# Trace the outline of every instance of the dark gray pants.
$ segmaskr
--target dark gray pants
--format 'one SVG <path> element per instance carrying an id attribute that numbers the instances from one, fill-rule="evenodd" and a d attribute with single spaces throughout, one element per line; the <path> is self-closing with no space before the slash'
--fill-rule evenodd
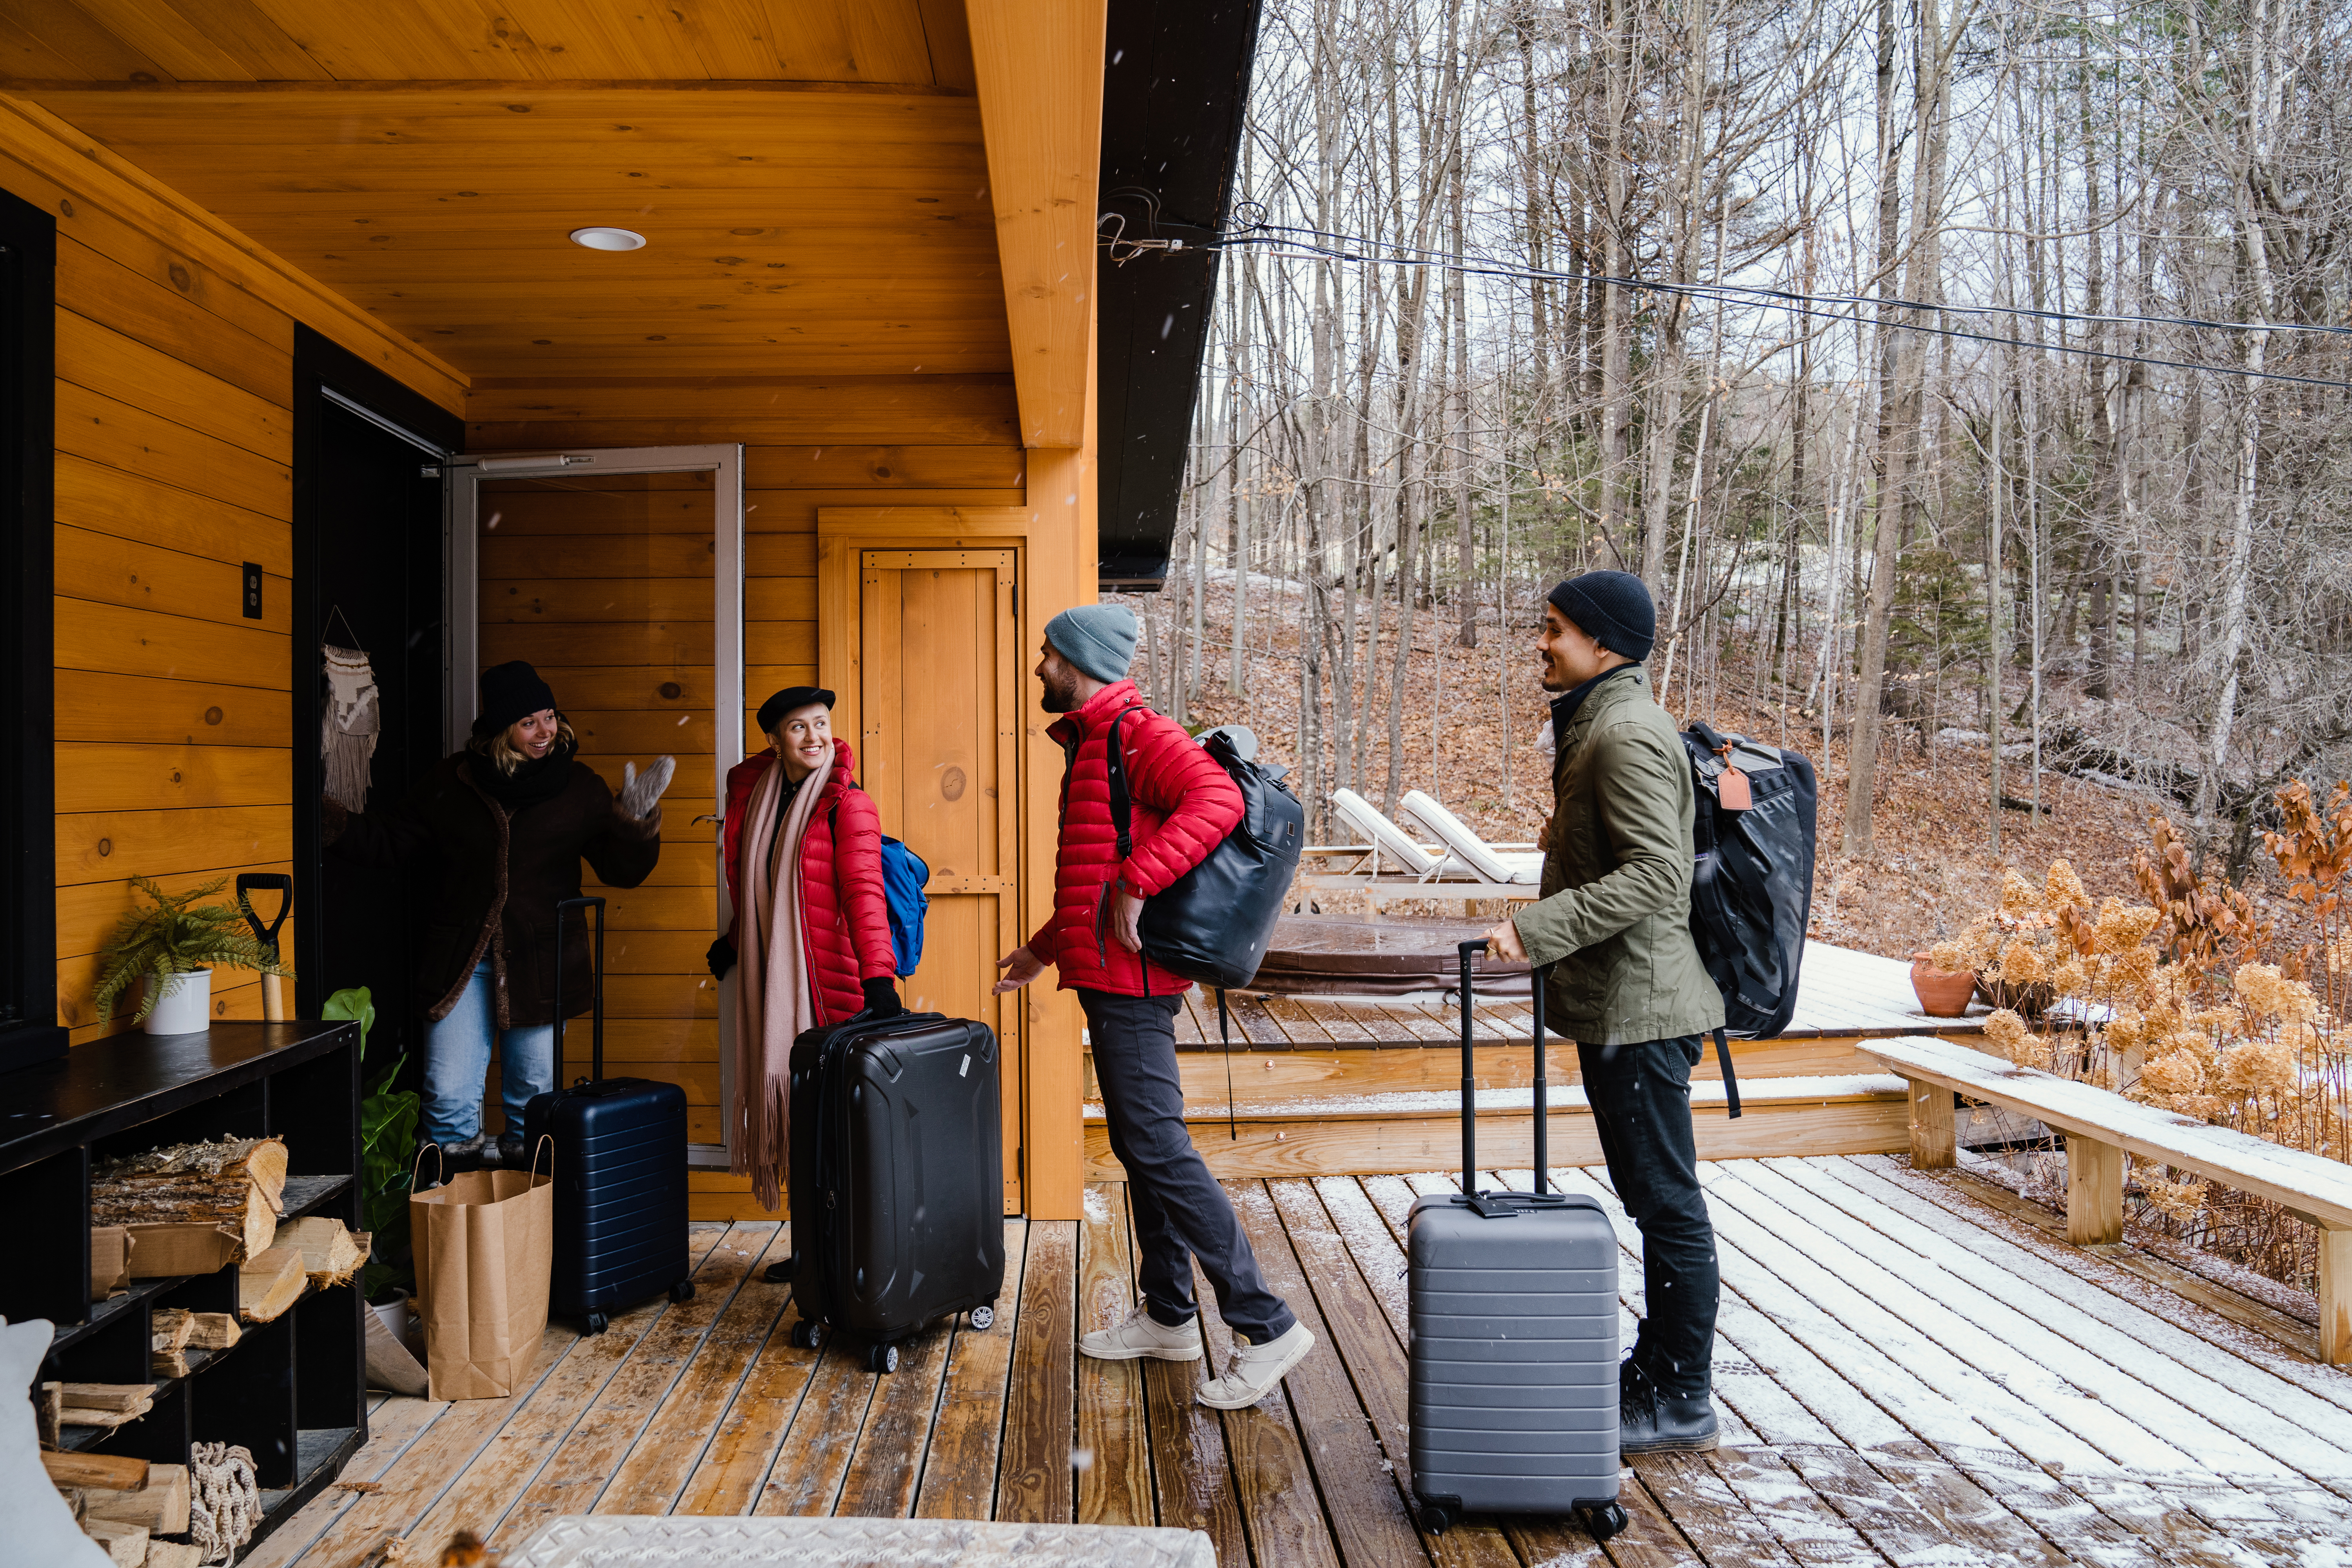
<path id="1" fill-rule="evenodd" d="M 1264 1284 L 1250 1245 L 1229 1199 L 1193 1147 L 1183 1119 L 1183 1100 L 1174 1046 L 1173 1019 L 1181 1002 L 1177 996 L 1131 997 L 1078 987 L 1077 994 L 1087 1019 L 1095 1072 L 1103 1096 L 1111 1151 L 1126 1169 L 1145 1302 L 1154 1320 L 1171 1328 L 1190 1321 L 1198 1312 L 1192 1283 L 1194 1258 L 1209 1279 L 1226 1324 L 1253 1343 L 1262 1343 L 1288 1331 L 1296 1317 Z"/>
<path id="2" fill-rule="evenodd" d="M 1584 1091 L 1594 1119 L 1610 1177 L 1623 1207 L 1643 1235 L 1646 1316 L 1640 1321 L 1632 1357 L 1669 1396 L 1697 1397 L 1710 1389 L 1713 1338 L 1719 1297 L 1718 1266 L 1712 1227 L 1699 1180 L 1689 1101 L 1690 1071 L 1701 1058 L 1703 1036 L 1612 1046 L 1578 1045 Z"/>

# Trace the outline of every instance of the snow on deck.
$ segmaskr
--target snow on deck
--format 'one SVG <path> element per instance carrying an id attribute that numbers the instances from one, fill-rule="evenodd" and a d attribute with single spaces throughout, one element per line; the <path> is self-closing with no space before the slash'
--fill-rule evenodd
<path id="1" fill-rule="evenodd" d="M 1702 1167 L 1724 1279 L 1714 1363 L 1725 1446 L 1703 1463 L 1634 1461 L 1640 1491 L 1710 1563 L 1734 1541 L 1756 1561 L 1783 1562 L 1772 1540 L 1804 1563 L 1986 1564 L 2020 1563 L 2342 1564 L 2352 1562 L 2352 1375 L 2175 1294 L 2111 1259 L 2078 1250 L 1974 1196 L 1966 1179 L 1912 1171 L 1897 1157 L 1870 1155 L 1713 1163 Z M 1557 1184 L 1600 1198 L 1621 1239 L 1621 1292 L 1629 1318 L 1643 1309 L 1640 1238 L 1598 1170 L 1563 1169 Z M 1452 1190 L 1446 1176 L 1401 1178 L 1415 1192 Z M 1496 1183 L 1527 1191 L 1530 1173 L 1496 1172 Z"/>

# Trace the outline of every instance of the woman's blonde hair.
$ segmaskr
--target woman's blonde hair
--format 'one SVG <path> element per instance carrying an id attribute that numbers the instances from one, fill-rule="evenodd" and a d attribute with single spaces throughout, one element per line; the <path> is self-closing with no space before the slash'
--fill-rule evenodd
<path id="1" fill-rule="evenodd" d="M 531 760 L 510 743 L 508 738 L 511 725 L 485 731 L 478 729 L 467 740 L 467 749 L 484 756 L 503 774 L 511 775 L 522 763 Z M 567 720 L 558 713 L 556 745 L 576 748 L 576 737 Z"/>

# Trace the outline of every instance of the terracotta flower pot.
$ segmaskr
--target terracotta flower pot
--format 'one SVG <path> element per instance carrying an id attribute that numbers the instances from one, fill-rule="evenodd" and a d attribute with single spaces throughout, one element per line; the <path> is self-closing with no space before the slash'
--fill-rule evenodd
<path id="1" fill-rule="evenodd" d="M 1945 970 L 1936 965 L 1925 952 L 1914 953 L 1910 973 L 1911 983 L 1925 1015 L 1938 1017 L 1964 1016 L 1976 991 L 1976 977 L 1971 972 Z"/>

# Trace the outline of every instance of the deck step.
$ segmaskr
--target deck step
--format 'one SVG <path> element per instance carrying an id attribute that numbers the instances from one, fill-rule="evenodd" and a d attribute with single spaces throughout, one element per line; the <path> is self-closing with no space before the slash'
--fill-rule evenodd
<path id="1" fill-rule="evenodd" d="M 1178 1063 L 1188 1101 L 1226 1102 L 1228 1069 L 1234 1099 L 1242 1104 L 1295 1100 L 1310 1096 L 1458 1091 L 1462 1068 L 1459 1045 L 1392 1041 L 1291 1048 L 1260 1047 L 1235 1039 L 1228 1059 L 1213 1041 L 1205 1047 L 1179 1042 Z M 1872 1075 L 1885 1070 L 1866 1051 L 1863 1036 L 1729 1042 L 1739 1079 Z M 1483 1089 L 1528 1089 L 1532 1081 L 1532 1049 L 1523 1036 L 1515 1041 L 1480 1040 L 1474 1051 L 1477 1087 Z M 1556 1088 L 1580 1082 L 1578 1049 L 1570 1042 L 1554 1041 L 1547 1056 L 1547 1077 Z M 1695 1080 L 1719 1081 L 1720 1070 L 1710 1041 L 1692 1076 Z M 1089 1100 L 1100 1098 L 1089 1045 L 1083 1057 L 1085 1095 Z"/>
<path id="2" fill-rule="evenodd" d="M 1462 1129 L 1458 1091 L 1320 1094 L 1236 1104 L 1230 1122 L 1223 1096 L 1188 1100 L 1186 1118 L 1195 1146 L 1219 1180 L 1286 1176 L 1398 1174 L 1453 1168 L 1460 1163 Z M 1743 1116 L 1731 1121 L 1720 1082 L 1695 1082 L 1690 1093 L 1699 1157 L 1704 1160 L 1902 1152 L 1910 1146 L 1905 1081 L 1889 1074 L 1864 1074 L 1742 1079 Z M 1482 1168 L 1526 1167 L 1533 1161 L 1534 1116 L 1529 1090 L 1497 1087 L 1478 1094 L 1477 1153 Z M 1549 1096 L 1549 1153 L 1551 1165 L 1601 1164 L 1602 1156 L 1594 1123 L 1580 1088 L 1555 1085 Z M 1087 1180 L 1123 1181 L 1126 1174 L 1110 1150 L 1102 1107 L 1091 1101 L 1084 1108 Z"/>

